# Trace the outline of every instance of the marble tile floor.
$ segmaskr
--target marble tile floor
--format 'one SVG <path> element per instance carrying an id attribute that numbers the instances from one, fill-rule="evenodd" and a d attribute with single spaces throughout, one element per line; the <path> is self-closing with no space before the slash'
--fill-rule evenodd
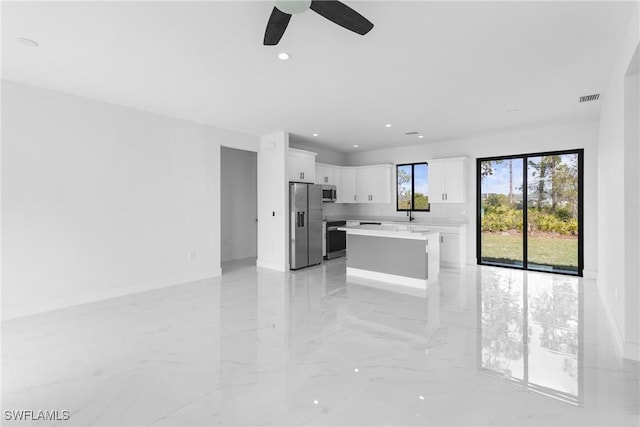
<path id="1" fill-rule="evenodd" d="M 256 268 L 252 260 L 225 264 L 221 277 L 2 322 L 2 425 L 127 426 L 475 426 L 637 426 L 639 422 L 638 366 L 616 356 L 606 317 L 593 282 L 576 278 L 487 267 L 442 272 L 439 282 L 423 291 L 372 282 L 347 282 L 344 259 L 336 259 L 301 271 L 282 273 Z M 7 410 L 69 410 L 69 421 L 7 421 Z"/>

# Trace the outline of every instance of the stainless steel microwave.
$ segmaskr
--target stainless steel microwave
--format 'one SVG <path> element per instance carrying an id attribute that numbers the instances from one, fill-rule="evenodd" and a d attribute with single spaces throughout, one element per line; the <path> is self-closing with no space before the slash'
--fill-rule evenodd
<path id="1" fill-rule="evenodd" d="M 336 186 L 332 185 L 322 185 L 322 201 L 325 202 L 336 202 L 337 197 L 337 193 Z"/>

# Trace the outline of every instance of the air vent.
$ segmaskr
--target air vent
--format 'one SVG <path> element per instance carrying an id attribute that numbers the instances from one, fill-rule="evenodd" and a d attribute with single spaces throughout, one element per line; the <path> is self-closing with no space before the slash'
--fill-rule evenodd
<path id="1" fill-rule="evenodd" d="M 409 136 L 418 135 L 419 135 L 419 132 L 415 131 L 411 131 L 409 132 L 405 132 L 405 135 Z"/>
<path id="2" fill-rule="evenodd" d="M 593 95 L 581 96 L 579 99 L 579 103 L 589 102 L 591 101 L 595 101 L 599 99 L 600 94 L 591 94 Z"/>

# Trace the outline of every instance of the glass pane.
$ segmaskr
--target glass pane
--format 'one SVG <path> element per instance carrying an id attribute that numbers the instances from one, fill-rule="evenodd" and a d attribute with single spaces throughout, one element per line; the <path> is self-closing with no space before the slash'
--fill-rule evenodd
<path id="1" fill-rule="evenodd" d="M 483 263 L 489 263 L 498 265 L 523 266 L 523 249 L 524 245 L 522 228 L 523 222 L 523 158 L 518 158 L 510 159 L 481 161 L 481 259 Z"/>
<path id="2" fill-rule="evenodd" d="M 427 164 L 426 163 L 422 164 L 418 164 L 414 165 L 414 210 L 429 210 L 428 191 L 428 184 L 427 179 L 428 175 Z"/>
<path id="3" fill-rule="evenodd" d="M 530 269 L 566 272 L 578 272 L 578 154 L 564 154 L 528 158 L 528 184 L 528 265 Z"/>
<path id="4" fill-rule="evenodd" d="M 397 168 L 397 210 L 407 210 L 412 208 L 411 204 L 412 196 L 412 185 L 411 183 L 413 178 L 411 165 L 399 165 Z"/>

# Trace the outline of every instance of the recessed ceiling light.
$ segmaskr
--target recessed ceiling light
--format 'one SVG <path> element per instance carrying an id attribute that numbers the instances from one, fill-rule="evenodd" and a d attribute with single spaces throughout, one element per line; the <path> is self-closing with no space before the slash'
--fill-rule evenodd
<path id="1" fill-rule="evenodd" d="M 418 138 L 424 138 L 424 136 L 422 135 L 418 135 Z"/>
<path id="2" fill-rule="evenodd" d="M 391 124 L 387 124 L 386 123 L 385 127 L 389 128 L 393 126 Z"/>
<path id="3" fill-rule="evenodd" d="M 39 45 L 39 43 L 31 39 L 21 37 L 17 39 L 18 42 L 26 46 L 33 47 L 38 47 Z"/>
<path id="4" fill-rule="evenodd" d="M 356 144 L 353 145 L 354 148 L 358 148 L 360 146 Z"/>
<path id="5" fill-rule="evenodd" d="M 288 60 L 291 56 L 291 55 L 285 52 L 281 52 L 280 54 L 279 52 L 278 58 L 282 60 Z"/>
<path id="6" fill-rule="evenodd" d="M 510 113 L 520 111 L 516 108 L 511 108 L 513 109 L 509 109 L 508 108 L 507 113 Z"/>
<path id="7" fill-rule="evenodd" d="M 319 136 L 319 134 L 317 133 L 313 133 L 315 134 L 311 134 L 315 137 Z"/>

